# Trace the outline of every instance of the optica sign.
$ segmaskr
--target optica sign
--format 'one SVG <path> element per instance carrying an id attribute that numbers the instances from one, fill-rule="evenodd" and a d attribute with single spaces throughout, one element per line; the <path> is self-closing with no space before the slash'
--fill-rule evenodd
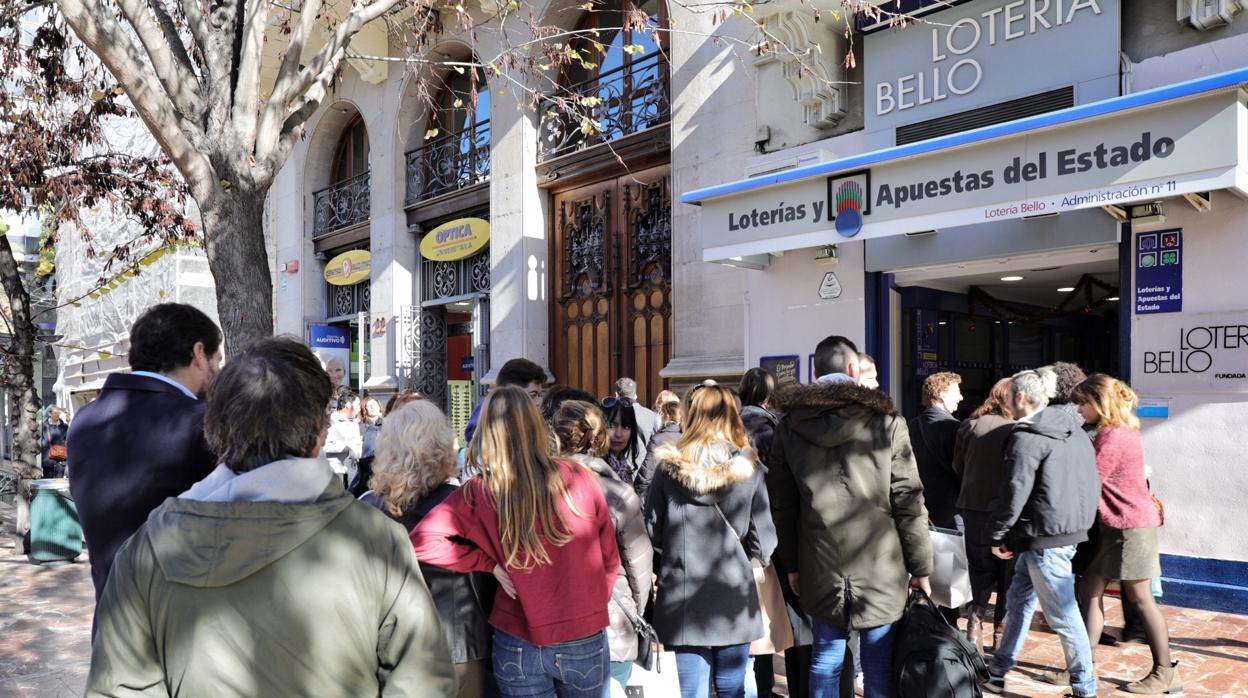
<path id="1" fill-rule="evenodd" d="M 367 250 L 352 250 L 340 254 L 329 260 L 324 270 L 324 280 L 331 285 L 352 285 L 369 278 L 371 271 L 371 253 Z"/>
<path id="2" fill-rule="evenodd" d="M 442 224 L 425 235 L 420 244 L 421 255 L 426 259 L 433 261 L 453 261 L 468 257 L 478 252 L 488 244 L 490 228 L 488 221 L 478 218 L 461 218 Z"/>

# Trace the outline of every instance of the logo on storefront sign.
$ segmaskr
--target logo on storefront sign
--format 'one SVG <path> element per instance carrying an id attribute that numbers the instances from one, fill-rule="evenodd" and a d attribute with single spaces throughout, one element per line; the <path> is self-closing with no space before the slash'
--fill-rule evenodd
<path id="1" fill-rule="evenodd" d="M 420 244 L 421 255 L 426 259 L 433 261 L 454 261 L 471 256 L 486 246 L 489 241 L 490 226 L 488 221 L 478 218 L 461 218 L 442 224 L 425 235 Z"/>
<path id="2" fill-rule="evenodd" d="M 352 250 L 335 256 L 327 262 L 324 272 L 324 279 L 329 284 L 342 286 L 354 284 L 369 278 L 371 271 L 371 253 L 367 250 Z"/>
<path id="3" fill-rule="evenodd" d="M 870 174 L 869 169 L 835 177 L 829 178 L 829 210 L 833 213 L 829 216 L 834 220 L 836 232 L 845 237 L 855 237 L 863 228 L 863 217 L 870 213 Z"/>

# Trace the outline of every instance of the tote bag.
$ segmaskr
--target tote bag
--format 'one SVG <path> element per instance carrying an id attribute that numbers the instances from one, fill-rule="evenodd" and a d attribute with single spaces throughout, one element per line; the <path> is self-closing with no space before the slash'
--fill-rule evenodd
<path id="1" fill-rule="evenodd" d="M 964 535 L 960 531 L 931 526 L 929 529 L 933 552 L 934 566 L 930 581 L 932 591 L 931 598 L 937 605 L 948 608 L 957 608 L 971 601 L 971 587 Z"/>

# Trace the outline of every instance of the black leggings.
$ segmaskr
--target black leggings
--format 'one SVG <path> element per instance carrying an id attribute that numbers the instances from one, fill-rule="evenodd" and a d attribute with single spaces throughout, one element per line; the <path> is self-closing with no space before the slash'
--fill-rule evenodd
<path id="1" fill-rule="evenodd" d="M 964 519 L 969 572 L 972 591 L 972 605 L 986 610 L 994 590 L 997 595 L 993 618 L 994 624 L 1000 626 L 1004 621 L 1006 614 L 1006 595 L 1014 573 L 1014 560 L 1001 560 L 992 553 L 992 545 L 988 527 L 990 519 L 990 513 L 965 510 L 961 512 Z"/>

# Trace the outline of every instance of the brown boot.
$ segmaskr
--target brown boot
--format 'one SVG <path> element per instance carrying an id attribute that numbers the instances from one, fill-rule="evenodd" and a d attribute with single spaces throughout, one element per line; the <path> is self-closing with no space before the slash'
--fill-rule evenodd
<path id="1" fill-rule="evenodd" d="M 981 656 L 983 656 L 983 616 L 982 609 L 972 606 L 968 618 L 966 634 L 969 642 L 974 646 Z"/>
<path id="2" fill-rule="evenodd" d="M 1183 690 L 1177 674 L 1178 661 L 1173 661 L 1170 666 L 1154 666 L 1151 672 L 1144 678 L 1138 681 L 1127 684 L 1122 689 L 1128 693 L 1147 695 L 1172 695 L 1181 694 Z"/>

